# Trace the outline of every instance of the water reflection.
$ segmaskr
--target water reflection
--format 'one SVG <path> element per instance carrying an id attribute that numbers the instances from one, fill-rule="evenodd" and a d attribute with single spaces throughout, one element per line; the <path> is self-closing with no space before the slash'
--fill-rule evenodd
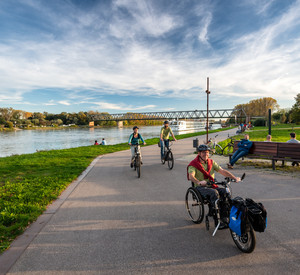
<path id="1" fill-rule="evenodd" d="M 95 128 L 73 129 L 53 130 L 23 130 L 11 132 L 0 132 L 0 157 L 9 156 L 9 155 L 33 153 L 39 150 L 46 150 L 72 148 L 82 146 L 93 145 L 95 140 L 97 140 L 101 142 L 102 138 L 106 138 L 107 144 L 115 144 L 129 141 L 128 140 L 129 136 L 132 132 L 132 127 L 119 128 L 113 127 L 111 128 L 103 128 L 99 129 Z M 140 133 L 146 138 L 158 137 L 161 126 L 145 126 L 140 128 Z"/>

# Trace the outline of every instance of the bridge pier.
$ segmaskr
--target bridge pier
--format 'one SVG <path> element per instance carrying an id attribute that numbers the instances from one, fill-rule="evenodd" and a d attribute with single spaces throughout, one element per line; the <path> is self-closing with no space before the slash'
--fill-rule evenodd
<path id="1" fill-rule="evenodd" d="M 117 127 L 119 128 L 123 128 L 123 121 L 117 121 Z"/>

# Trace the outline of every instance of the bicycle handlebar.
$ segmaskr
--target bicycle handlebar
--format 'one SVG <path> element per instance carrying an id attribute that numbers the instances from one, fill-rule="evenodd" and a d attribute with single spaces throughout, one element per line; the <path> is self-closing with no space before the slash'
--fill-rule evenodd
<path id="1" fill-rule="evenodd" d="M 230 182 L 236 182 L 236 180 L 234 179 L 232 179 L 228 177 L 227 178 L 226 176 L 225 181 L 217 182 L 219 181 L 211 182 L 212 183 L 217 184 L 225 186 Z M 244 173 L 241 178 L 241 182 L 243 181 L 246 175 L 245 173 Z"/>

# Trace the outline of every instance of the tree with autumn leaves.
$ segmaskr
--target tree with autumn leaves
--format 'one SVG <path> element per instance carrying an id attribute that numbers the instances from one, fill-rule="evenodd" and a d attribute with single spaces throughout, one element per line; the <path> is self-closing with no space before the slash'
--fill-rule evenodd
<path id="1" fill-rule="evenodd" d="M 288 110 L 284 109 L 279 109 L 279 106 L 276 100 L 270 97 L 266 97 L 258 99 L 252 100 L 250 102 L 243 104 L 239 104 L 235 106 L 235 112 L 238 117 L 244 117 L 246 113 L 246 115 L 251 118 L 256 118 L 258 117 L 267 119 L 268 115 L 268 110 L 271 109 L 272 111 L 272 118 L 279 123 L 295 123 L 300 124 L 300 93 L 295 97 L 296 103 L 292 107 L 292 108 Z"/>
<path id="2" fill-rule="evenodd" d="M 236 111 L 237 110 L 241 110 L 242 108 L 245 112 L 247 116 L 254 117 L 267 117 L 268 113 L 268 111 L 270 108 L 273 112 L 278 110 L 279 106 L 276 100 L 270 97 L 265 97 L 258 99 L 252 100 L 248 103 L 244 104 L 239 104 L 235 106 Z"/>

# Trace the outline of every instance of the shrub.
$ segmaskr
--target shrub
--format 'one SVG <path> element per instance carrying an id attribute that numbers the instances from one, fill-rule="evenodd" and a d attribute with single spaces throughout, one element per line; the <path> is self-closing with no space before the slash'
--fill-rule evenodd
<path id="1" fill-rule="evenodd" d="M 253 123 L 254 126 L 265 126 L 266 124 L 266 120 L 263 118 L 258 118 L 260 119 L 256 119 Z"/>
<path id="2" fill-rule="evenodd" d="M 6 125 L 4 125 L 8 128 L 12 129 L 13 127 L 13 123 L 10 121 L 6 122 Z"/>

